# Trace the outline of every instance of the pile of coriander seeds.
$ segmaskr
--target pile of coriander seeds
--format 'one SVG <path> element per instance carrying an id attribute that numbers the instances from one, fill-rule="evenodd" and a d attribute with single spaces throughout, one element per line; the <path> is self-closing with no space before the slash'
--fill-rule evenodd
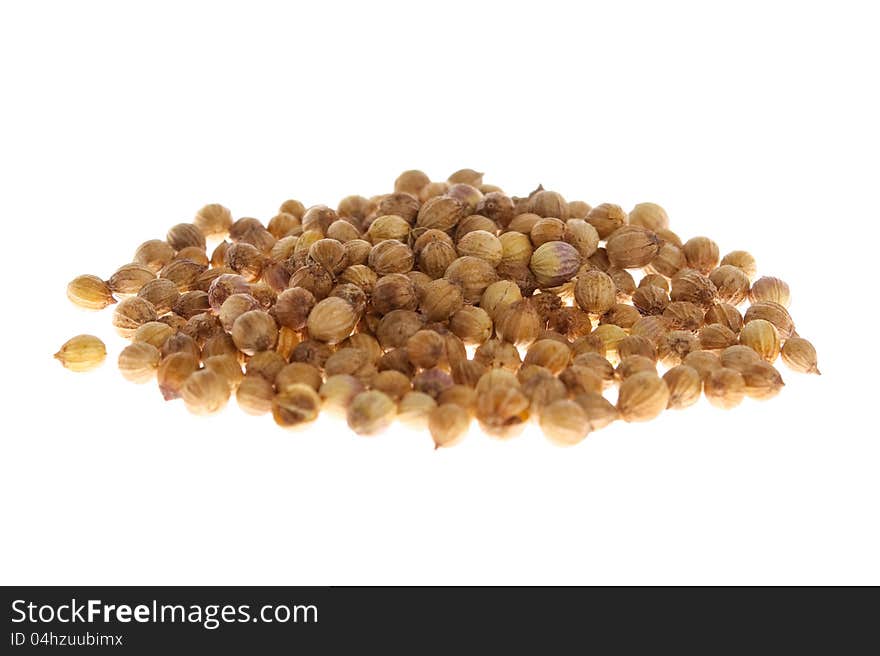
<path id="1" fill-rule="evenodd" d="M 745 396 L 765 400 L 778 394 L 784 383 L 773 363 L 780 357 L 793 371 L 819 374 L 813 344 L 797 335 L 789 311 L 790 287 L 778 277 L 758 277 L 755 259 L 745 250 L 722 254 L 709 237 L 683 239 L 670 230 L 668 215 L 658 204 L 640 203 L 627 213 L 619 205 L 566 201 L 561 194 L 541 187 L 520 198 L 482 181 L 484 174 L 465 168 L 436 183 L 421 171 L 406 171 L 395 180 L 393 192 L 372 197 L 348 196 L 334 208 L 286 200 L 267 223 L 249 217 L 236 219 L 218 203 L 202 207 L 191 222 L 174 225 L 163 239 L 149 239 L 109 278 L 85 274 L 68 283 L 68 298 L 78 306 L 95 310 L 111 307 L 113 327 L 132 342 L 117 357 L 123 377 L 138 384 L 156 380 L 165 400 L 180 399 L 193 414 L 217 413 L 234 396 L 244 413 L 271 414 L 280 427 L 308 425 L 323 411 L 343 414 L 354 433 L 378 434 L 395 421 L 428 430 L 437 447 L 458 443 L 475 420 L 487 434 L 509 438 L 534 420 L 553 443 L 570 445 L 617 420 L 648 421 L 667 409 L 686 409 L 704 396 L 717 408 L 735 408 Z M 85 371 L 102 364 L 107 350 L 99 338 L 81 334 L 68 341 L 55 356 L 70 370 Z"/>

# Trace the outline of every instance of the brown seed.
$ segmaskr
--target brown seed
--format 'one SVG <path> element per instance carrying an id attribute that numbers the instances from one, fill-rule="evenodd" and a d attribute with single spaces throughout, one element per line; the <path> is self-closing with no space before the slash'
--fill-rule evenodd
<path id="1" fill-rule="evenodd" d="M 295 331 L 301 331 L 306 325 L 309 316 L 316 303 L 314 295 L 306 289 L 300 288 L 290 288 L 280 293 L 274 306 L 274 317 L 280 326 L 287 327 Z"/>
<path id="2" fill-rule="evenodd" d="M 665 210 L 660 206 L 654 203 L 648 202 L 644 202 L 635 205 L 628 215 L 628 224 L 643 227 L 649 230 L 654 231 L 661 229 L 668 229 L 669 225 L 669 219 Z"/>
<path id="3" fill-rule="evenodd" d="M 679 246 L 669 242 L 662 242 L 659 247 L 657 254 L 651 261 L 648 266 L 648 270 L 660 275 L 670 278 L 676 274 L 680 270 L 687 268 L 687 259 Z"/>
<path id="4" fill-rule="evenodd" d="M 236 399 L 240 408 L 246 413 L 252 415 L 262 415 L 271 411 L 272 403 L 275 393 L 272 383 L 261 376 L 249 375 L 243 378 L 236 391 Z"/>
<path id="5" fill-rule="evenodd" d="M 177 287 L 180 292 L 185 292 L 198 288 L 199 278 L 205 271 L 207 267 L 205 265 L 186 259 L 175 259 L 168 263 L 159 273 L 160 278 L 171 280 Z"/>
<path id="6" fill-rule="evenodd" d="M 577 272 L 581 264 L 581 257 L 575 247 L 563 241 L 549 241 L 539 246 L 533 253 L 530 262 L 530 267 L 540 287 L 544 289 L 557 286 L 572 279 Z"/>
<path id="7" fill-rule="evenodd" d="M 593 369 L 587 366 L 577 364 L 573 364 L 564 369 L 559 375 L 559 380 L 563 383 L 569 394 L 574 395 L 590 392 L 601 393 L 605 383 Z"/>
<path id="8" fill-rule="evenodd" d="M 260 310 L 261 306 L 259 302 L 254 297 L 249 294 L 233 294 L 224 301 L 220 309 L 219 316 L 220 322 L 224 329 L 231 332 L 235 322 L 240 316 L 249 311 Z"/>
<path id="9" fill-rule="evenodd" d="M 572 345 L 572 352 L 574 357 L 583 354 L 590 353 L 597 354 L 604 358 L 606 353 L 605 345 L 603 340 L 595 335 L 589 334 L 575 339 Z"/>
<path id="10" fill-rule="evenodd" d="M 311 364 L 299 362 L 294 362 L 285 365 L 279 370 L 275 376 L 274 381 L 275 387 L 278 392 L 283 392 L 295 385 L 304 384 L 317 391 L 321 386 L 323 382 L 323 378 L 319 369 L 315 366 Z"/>
<path id="11" fill-rule="evenodd" d="M 368 363 L 376 363 L 383 354 L 383 350 L 378 341 L 373 335 L 366 333 L 355 333 L 341 343 L 341 347 L 353 348 L 362 352 L 366 355 Z"/>
<path id="12" fill-rule="evenodd" d="M 82 275 L 73 279 L 67 286 L 67 297 L 75 304 L 86 309 L 100 310 L 116 302 L 109 285 L 95 275 Z"/>
<path id="13" fill-rule="evenodd" d="M 411 230 L 411 225 L 407 220 L 400 216 L 392 214 L 378 217 L 372 221 L 365 235 L 368 240 L 374 245 L 386 240 L 394 240 L 402 242 L 406 242 Z"/>
<path id="14" fill-rule="evenodd" d="M 117 269 L 107 282 L 107 285 L 112 292 L 120 294 L 137 294 L 140 289 L 148 282 L 155 279 L 156 275 L 152 270 L 143 265 L 134 263 L 127 264 Z"/>
<path id="15" fill-rule="evenodd" d="M 210 259 L 211 267 L 225 267 L 225 253 L 231 243 L 225 240 L 219 243 L 213 250 Z M 297 238 L 293 238 L 294 245 Z"/>
<path id="16" fill-rule="evenodd" d="M 472 169 L 461 169 L 451 174 L 448 179 L 448 183 L 453 184 L 461 183 L 471 185 L 476 187 L 482 184 L 484 173 L 478 172 Z"/>
<path id="17" fill-rule="evenodd" d="M 720 357 L 716 354 L 712 352 L 703 350 L 689 352 L 681 363 L 694 369 L 699 373 L 701 380 L 705 380 L 711 372 L 722 367 L 722 363 Z"/>
<path id="18" fill-rule="evenodd" d="M 671 301 L 685 301 L 706 307 L 712 306 L 716 298 L 717 290 L 714 284 L 708 277 L 693 269 L 682 269 L 672 277 L 670 295 Z"/>
<path id="19" fill-rule="evenodd" d="M 120 353 L 118 360 L 118 366 L 124 378 L 130 382 L 141 383 L 147 382 L 155 376 L 160 360 L 160 352 L 156 347 L 144 342 L 135 342 L 125 347 Z"/>
<path id="20" fill-rule="evenodd" d="M 656 373 L 656 363 L 654 359 L 639 355 L 631 355 L 621 359 L 616 371 L 616 375 L 620 380 L 624 380 L 637 373 L 647 371 Z"/>
<path id="21" fill-rule="evenodd" d="M 395 401 L 400 401 L 405 395 L 411 391 L 411 380 L 404 374 L 398 371 L 390 370 L 375 373 L 370 380 L 370 388 L 383 392 Z"/>
<path id="22" fill-rule="evenodd" d="M 638 321 L 643 317 L 637 308 L 632 305 L 624 303 L 617 303 L 600 317 L 599 324 L 612 324 L 628 330 Z"/>
<path id="23" fill-rule="evenodd" d="M 172 307 L 172 311 L 176 314 L 188 319 L 211 310 L 207 292 L 194 290 L 179 295 Z"/>
<path id="24" fill-rule="evenodd" d="M 737 335 L 731 329 L 724 325 L 715 323 L 703 326 L 700 330 L 699 335 L 700 345 L 702 349 L 709 350 L 722 350 L 737 343 Z"/>
<path id="25" fill-rule="evenodd" d="M 612 404 L 599 393 L 591 392 L 577 394 L 573 399 L 582 409 L 585 413 L 588 421 L 591 432 L 599 430 L 609 425 L 618 419 L 620 415 L 616 407 Z"/>
<path id="26" fill-rule="evenodd" d="M 541 412 L 539 421 L 544 434 L 550 441 L 559 446 L 571 446 L 580 442 L 587 436 L 590 430 L 590 424 L 586 414 L 580 405 L 574 401 L 562 399 L 545 406 Z"/>
<path id="27" fill-rule="evenodd" d="M 601 271 L 591 270 L 578 275 L 575 285 L 574 294 L 576 302 L 583 310 L 596 314 L 601 314 L 609 310 L 616 302 L 616 287 L 611 277 Z"/>
<path id="28" fill-rule="evenodd" d="M 664 289 L 653 285 L 639 286 L 632 296 L 632 303 L 641 315 L 661 315 L 670 301 L 668 294 Z"/>
<path id="29" fill-rule="evenodd" d="M 331 344 L 338 343 L 349 336 L 360 318 L 351 305 L 341 298 L 329 297 L 317 303 L 309 315 L 307 322 L 307 327 L 311 338 Z"/>
<path id="30" fill-rule="evenodd" d="M 617 346 L 618 355 L 621 360 L 631 355 L 639 355 L 650 359 L 656 361 L 657 357 L 656 346 L 652 341 L 641 335 L 629 335 L 619 342 Z"/>
<path id="31" fill-rule="evenodd" d="M 428 428 L 436 448 L 453 446 L 459 443 L 466 434 L 470 423 L 470 416 L 465 409 L 456 404 L 450 403 L 444 403 L 428 411 Z"/>
<path id="32" fill-rule="evenodd" d="M 582 259 L 588 258 L 595 253 L 598 248 L 599 242 L 599 235 L 595 228 L 583 219 L 578 218 L 576 219 L 569 219 L 566 223 L 562 238 L 566 242 L 575 248 Z"/>
<path id="33" fill-rule="evenodd" d="M 402 423 L 412 428 L 416 428 L 420 429 L 426 427 L 429 415 L 432 410 L 437 407 L 437 402 L 430 396 L 421 392 L 412 391 L 406 394 L 398 404 L 397 417 Z"/>
<path id="34" fill-rule="evenodd" d="M 800 337 L 792 336 L 785 340 L 781 350 L 781 356 L 786 365 L 793 370 L 798 372 L 805 373 L 820 374 L 817 363 L 817 354 L 815 348 L 812 343 L 805 339 Z"/>
<path id="35" fill-rule="evenodd" d="M 305 212 L 305 207 L 299 200 L 290 199 L 281 204 L 279 211 L 281 213 L 287 213 L 292 215 L 301 220 Z"/>
<path id="36" fill-rule="evenodd" d="M 508 280 L 502 280 L 493 283 L 486 287 L 480 298 L 480 307 L 488 314 L 490 318 L 495 319 L 501 310 L 518 301 L 522 300 L 522 294 L 519 287 L 513 282 Z"/>
<path id="37" fill-rule="evenodd" d="M 745 384 L 744 390 L 746 395 L 754 399 L 763 400 L 769 399 L 775 397 L 781 390 L 784 385 L 783 379 L 780 374 L 771 364 L 762 361 L 746 367 L 740 372 Z"/>
<path id="38" fill-rule="evenodd" d="M 718 266 L 720 257 L 718 245 L 708 237 L 695 237 L 685 242 L 681 249 L 687 259 L 688 267 L 706 275 L 711 271 Z"/>
<path id="39" fill-rule="evenodd" d="M 533 343 L 529 348 L 523 361 L 523 365 L 538 365 L 546 368 L 554 374 L 560 373 L 568 364 L 571 358 L 571 351 L 568 345 L 557 340 L 553 339 L 541 339 Z"/>
<path id="40" fill-rule="evenodd" d="M 382 197 L 377 204 L 375 211 L 375 216 L 392 215 L 396 215 L 401 217 L 411 224 L 413 223 L 420 207 L 420 202 L 414 195 L 402 192 L 396 192 Z"/>
<path id="41" fill-rule="evenodd" d="M 228 247 L 225 253 L 225 264 L 233 270 L 242 276 L 249 282 L 255 282 L 260 279 L 264 268 L 267 263 L 267 258 L 257 247 L 245 242 L 236 242 Z"/>
<path id="42" fill-rule="evenodd" d="M 379 391 L 372 390 L 360 393 L 352 400 L 347 412 L 347 422 L 351 430 L 361 435 L 370 435 L 378 433 L 387 428 L 391 423 L 396 413 L 396 404 L 389 396 Z"/>
<path id="43" fill-rule="evenodd" d="M 590 204 L 584 201 L 575 200 L 568 202 L 570 219 L 584 219 L 592 208 Z"/>
<path id="44" fill-rule="evenodd" d="M 181 332 L 172 335 L 159 347 L 162 357 L 164 358 L 173 353 L 182 352 L 190 354 L 198 362 L 201 356 L 199 347 L 193 338 Z"/>
<path id="45" fill-rule="evenodd" d="M 738 334 L 742 328 L 743 324 L 743 317 L 736 308 L 731 305 L 724 303 L 719 303 L 710 307 L 707 311 L 704 317 L 704 323 L 708 325 L 713 324 L 721 324 L 728 328 L 736 334 Z"/>
<path id="46" fill-rule="evenodd" d="M 287 363 L 276 351 L 261 351 L 255 354 L 248 360 L 247 367 L 247 376 L 261 376 L 273 384 L 279 371 L 281 371 Z"/>
<path id="47" fill-rule="evenodd" d="M 495 323 L 496 332 L 499 338 L 517 346 L 528 346 L 536 339 L 541 329 L 541 319 L 533 305 L 529 299 L 522 299 L 506 307 L 498 313 Z"/>
<path id="48" fill-rule="evenodd" d="M 423 324 L 422 318 L 414 312 L 406 310 L 394 310 L 383 316 L 375 331 L 376 337 L 384 350 L 404 346 L 407 340 L 416 332 L 422 328 Z"/>
<path id="49" fill-rule="evenodd" d="M 246 294 L 250 292 L 250 286 L 245 278 L 237 274 L 222 274 L 213 280 L 209 286 L 208 291 L 208 298 L 210 305 L 215 311 L 219 312 L 224 301 L 230 296 L 234 294 Z"/>
<path id="50" fill-rule="evenodd" d="M 649 230 L 635 226 L 630 226 L 617 231 L 610 236 L 606 244 L 606 250 L 611 264 L 617 268 L 640 268 L 646 266 L 656 257 L 660 247 L 660 240 L 654 233 Z"/>
<path id="51" fill-rule="evenodd" d="M 712 405 L 722 409 L 730 409 L 740 405 L 745 393 L 745 383 L 739 371 L 722 367 L 709 375 L 704 382 L 704 390 L 706 397 Z"/>
<path id="52" fill-rule="evenodd" d="M 330 225 L 338 218 L 336 211 L 324 205 L 316 205 L 308 208 L 302 216 L 301 221 L 304 231 L 313 230 L 319 231 L 321 234 L 325 234 Z"/>
<path id="53" fill-rule="evenodd" d="M 132 261 L 147 267 L 155 273 L 160 270 L 174 258 L 175 254 L 175 249 L 164 240 L 153 239 L 142 243 L 136 250 L 134 255 Z"/>
<path id="54" fill-rule="evenodd" d="M 463 203 L 456 199 L 445 196 L 439 196 L 427 200 L 419 209 L 415 224 L 418 230 L 416 236 L 428 229 L 435 229 L 446 231 L 453 229 L 466 214 L 466 209 Z"/>
<path id="55" fill-rule="evenodd" d="M 615 375 L 614 366 L 603 355 L 596 353 L 581 353 L 573 358 L 573 366 L 582 366 L 591 370 L 602 382 L 604 386 L 609 386 L 614 383 Z"/>
<path id="56" fill-rule="evenodd" d="M 489 368 L 502 368 L 514 371 L 521 365 L 521 358 L 519 352 L 514 344 L 498 339 L 490 339 L 476 349 L 474 356 L 475 361 Z"/>
<path id="57" fill-rule="evenodd" d="M 122 300 L 115 306 L 112 321 L 115 328 L 120 335 L 127 338 L 131 338 L 136 330 L 142 325 L 146 323 L 157 319 L 156 311 L 152 305 L 147 301 L 138 297 L 130 297 Z"/>
<path id="58" fill-rule="evenodd" d="M 215 355 L 204 359 L 205 369 L 215 372 L 225 380 L 231 390 L 235 390 L 239 386 L 243 379 L 244 375 L 239 361 L 237 357 L 229 354 L 223 355 Z"/>
<path id="59" fill-rule="evenodd" d="M 180 295 L 178 288 L 172 281 L 162 278 L 158 278 L 150 281 L 141 288 L 137 295 L 152 304 L 158 315 L 166 314 L 172 310 Z"/>
<path id="60" fill-rule="evenodd" d="M 174 334 L 174 329 L 164 323 L 157 321 L 151 321 L 142 325 L 137 329 L 132 337 L 133 342 L 141 342 L 149 344 L 157 348 L 161 348 L 165 341 Z"/>
<path id="61" fill-rule="evenodd" d="M 198 360 L 189 353 L 185 352 L 175 352 L 162 359 L 157 372 L 158 385 L 164 399 L 169 400 L 179 398 L 182 386 L 192 373 L 198 370 Z"/>
<path id="62" fill-rule="evenodd" d="M 501 261 L 503 252 L 503 247 L 500 241 L 493 233 L 482 229 L 469 232 L 461 237 L 456 245 L 459 255 L 463 257 L 468 256 L 476 257 L 484 260 L 494 267 L 498 265 Z"/>
<path id="63" fill-rule="evenodd" d="M 545 243 L 552 241 L 558 241 L 563 238 L 565 231 L 565 222 L 557 218 L 541 218 L 535 222 L 529 234 L 529 237 L 533 247 L 537 248 Z"/>
<path id="64" fill-rule="evenodd" d="M 723 257 L 720 263 L 722 265 L 731 265 L 737 267 L 747 275 L 750 280 L 754 278 L 757 272 L 757 266 L 755 258 L 748 252 L 740 250 L 736 250 L 729 253 Z"/>
<path id="65" fill-rule="evenodd" d="M 413 379 L 413 389 L 419 392 L 423 392 L 437 399 L 443 391 L 452 387 L 455 383 L 451 375 L 442 369 L 436 368 L 420 371 Z"/>
<path id="66" fill-rule="evenodd" d="M 476 415 L 482 427 L 487 433 L 500 437 L 511 437 L 521 431 L 529 417 L 530 400 L 516 386 L 509 384 L 489 385 L 485 392 L 478 391 Z"/>
<path id="67" fill-rule="evenodd" d="M 252 355 L 259 351 L 271 350 L 276 344 L 278 332 L 275 320 L 267 313 L 261 310 L 251 310 L 239 316 L 232 325 L 231 335 L 237 347 L 245 354 Z"/>
<path id="68" fill-rule="evenodd" d="M 654 273 L 647 273 L 640 281 L 637 288 L 641 288 L 649 286 L 654 286 L 659 288 L 668 294 L 670 289 L 669 280 L 664 276 Z"/>
<path id="69" fill-rule="evenodd" d="M 484 192 L 484 197 L 477 205 L 475 212 L 489 218 L 503 228 L 506 228 L 511 221 L 514 215 L 514 204 L 512 200 L 502 192 L 498 191 L 487 192 L 489 193 Z"/>
<path id="70" fill-rule="evenodd" d="M 670 368 L 662 377 L 669 390 L 669 399 L 667 407 L 671 409 L 683 409 L 692 405 L 698 401 L 702 392 L 702 379 L 697 370 L 689 366 L 683 364 Z"/>
<path id="71" fill-rule="evenodd" d="M 693 332 L 697 331 L 704 322 L 704 312 L 701 306 L 691 302 L 683 301 L 674 301 L 669 303 L 662 313 L 662 317 L 668 324 L 670 328 L 678 330 L 684 330 Z"/>
<path id="72" fill-rule="evenodd" d="M 415 310 L 418 306 L 418 297 L 413 282 L 405 274 L 387 274 L 377 280 L 372 293 L 372 306 L 374 311 L 380 315 L 384 315 L 394 310 Z"/>
<path id="73" fill-rule="evenodd" d="M 528 211 L 543 217 L 554 217 L 564 221 L 568 219 L 569 213 L 568 205 L 562 195 L 556 192 L 547 190 L 541 190 L 530 197 Z"/>
<path id="74" fill-rule="evenodd" d="M 270 219 L 267 225 L 267 229 L 279 242 L 289 237 L 293 237 L 293 243 L 295 243 L 296 233 L 302 229 L 301 222 L 297 216 L 286 212 L 280 212 Z M 273 246 L 273 258 L 275 250 Z"/>
<path id="75" fill-rule="evenodd" d="M 611 324 L 603 324 L 598 326 L 592 334 L 601 339 L 604 343 L 606 353 L 611 353 L 616 354 L 618 346 L 628 335 L 626 331 L 618 326 Z"/>
<path id="76" fill-rule="evenodd" d="M 646 338 L 653 343 L 657 344 L 670 328 L 670 324 L 669 320 L 662 316 L 645 316 L 633 323 L 629 330 L 632 335 L 638 335 Z"/>
<path id="77" fill-rule="evenodd" d="M 262 227 L 262 223 L 258 219 L 250 217 L 241 217 L 233 222 L 229 230 L 229 237 L 233 242 L 238 240 L 252 228 L 258 228 Z"/>
<path id="78" fill-rule="evenodd" d="M 321 407 L 321 399 L 313 388 L 304 384 L 293 384 L 274 396 L 272 402 L 272 412 L 275 422 L 281 427 L 293 427 L 316 420 Z"/>
<path id="79" fill-rule="evenodd" d="M 343 244 L 343 249 L 347 259 L 348 251 L 346 244 L 353 241 L 361 241 L 361 231 L 353 224 L 349 220 L 343 219 L 339 219 L 329 226 L 327 233 L 327 237 L 338 241 Z"/>
<path id="80" fill-rule="evenodd" d="M 682 363 L 683 359 L 690 353 L 700 349 L 700 343 L 698 338 L 692 333 L 688 331 L 676 330 L 672 330 L 662 337 L 658 343 L 657 350 L 659 360 L 668 366 L 673 366 Z"/>
<path id="81" fill-rule="evenodd" d="M 205 237 L 199 229 L 194 225 L 190 223 L 182 223 L 174 226 L 169 230 L 166 236 L 167 242 L 176 252 L 190 246 L 197 246 L 204 250 L 206 246 L 206 242 Z"/>
<path id="82" fill-rule="evenodd" d="M 628 422 L 636 422 L 647 421 L 655 418 L 667 407 L 670 394 L 666 384 L 655 372 L 644 371 L 632 375 L 624 380 L 620 386 L 617 405 L 621 418 Z"/>
<path id="83" fill-rule="evenodd" d="M 54 356 L 64 367 L 72 371 L 81 372 L 93 370 L 102 364 L 106 358 L 106 347 L 100 339 L 91 335 L 78 335 L 65 342 Z"/>
<path id="84" fill-rule="evenodd" d="M 529 399 L 530 405 L 530 412 L 536 414 L 540 412 L 549 405 L 557 401 L 565 399 L 568 394 L 568 389 L 564 383 L 559 379 L 555 377 L 546 370 L 543 370 L 543 375 L 535 375 L 527 381 L 522 384 L 521 389 L 522 393 Z"/>
<path id="85" fill-rule="evenodd" d="M 771 277 L 762 277 L 755 281 L 750 290 L 748 296 L 752 303 L 767 301 L 774 302 L 786 308 L 790 305 L 790 290 L 788 284 L 779 278 Z"/>
<path id="86" fill-rule="evenodd" d="M 457 259 L 449 265 L 443 277 L 461 288 L 463 296 L 465 302 L 472 303 L 478 302 L 487 287 L 498 280 L 498 275 L 492 265 L 485 260 L 470 256 L 464 256 Z"/>
<path id="87" fill-rule="evenodd" d="M 428 369 L 439 365 L 446 357 L 446 342 L 439 334 L 431 330 L 419 330 L 408 338 L 404 347 L 411 363 L 418 368 Z"/>
<path id="88" fill-rule="evenodd" d="M 403 192 L 411 194 L 417 197 L 420 191 L 431 182 L 428 176 L 423 172 L 419 170 L 407 170 L 400 174 L 395 181 L 394 186 L 395 192 Z"/>
<path id="89" fill-rule="evenodd" d="M 603 203 L 591 209 L 585 220 L 595 228 L 600 238 L 605 240 L 612 233 L 626 223 L 627 215 L 625 211 L 618 205 Z"/>
<path id="90" fill-rule="evenodd" d="M 745 324 L 740 334 L 740 344 L 750 347 L 765 361 L 772 363 L 780 353 L 780 341 L 779 334 L 773 324 L 768 321 L 761 319 L 756 319 Z"/>
<path id="91" fill-rule="evenodd" d="M 533 251 L 532 243 L 528 236 L 522 233 L 514 231 L 506 232 L 499 236 L 499 240 L 502 245 L 502 256 L 501 263 L 508 265 L 514 265 L 527 266 L 530 262 Z"/>
<path id="92" fill-rule="evenodd" d="M 344 243 L 344 249 L 346 254 L 346 258 L 350 266 L 346 270 L 346 271 L 355 265 L 364 265 L 368 262 L 369 254 L 372 248 L 369 242 L 361 239 L 354 239 Z"/>
<path id="93" fill-rule="evenodd" d="M 731 304 L 735 306 L 741 303 L 748 297 L 749 293 L 750 283 L 747 274 L 740 269 L 732 265 L 721 265 L 709 274 L 709 280 L 715 285 L 717 292 L 716 297 L 719 301 Z"/>
<path id="94" fill-rule="evenodd" d="M 793 320 L 785 307 L 777 303 L 770 301 L 761 301 L 753 303 L 747 310 L 744 317 L 744 323 L 748 323 L 757 319 L 763 319 L 773 324 L 776 328 L 779 334 L 782 339 L 787 339 L 795 334 L 795 328 Z"/>
<path id="95" fill-rule="evenodd" d="M 750 347 L 743 345 L 734 345 L 721 352 L 720 361 L 723 367 L 730 368 L 741 371 L 746 367 L 762 361 L 761 357 Z"/>
<path id="96" fill-rule="evenodd" d="M 222 409 L 227 403 L 230 396 L 230 387 L 224 378 L 215 372 L 207 369 L 203 369 L 192 373 L 186 380 L 180 390 L 180 395 L 189 411 L 194 414 L 202 415 L 215 413 Z"/>
<path id="97" fill-rule="evenodd" d="M 466 344 L 475 345 L 482 344 L 491 337 L 493 329 L 493 323 L 486 311 L 479 307 L 465 306 L 452 315 L 449 326 L 451 331 Z"/>
<path id="98" fill-rule="evenodd" d="M 324 407 L 330 411 L 339 414 L 344 414 L 353 399 L 366 389 L 364 383 L 356 377 L 346 374 L 330 375 L 319 389 L 319 394 L 324 403 Z"/>
<path id="99" fill-rule="evenodd" d="M 332 274 L 340 274 L 348 265 L 344 247 L 341 242 L 334 239 L 328 239 L 324 238 L 314 242 L 310 247 L 308 253 L 309 260 L 319 264 Z"/>

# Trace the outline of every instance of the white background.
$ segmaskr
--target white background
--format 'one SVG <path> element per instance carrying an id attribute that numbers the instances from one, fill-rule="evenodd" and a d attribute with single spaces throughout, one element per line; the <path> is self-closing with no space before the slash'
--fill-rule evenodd
<path id="1" fill-rule="evenodd" d="M 605 3 L 587 8 L 578 3 L 132 3 L 4 2 L 0 11 L 0 201 L 3 228 L 2 417 L 0 581 L 8 584 L 879 583 L 877 385 L 878 124 L 876 20 L 865 3 Z M 429 437 L 405 432 L 362 439 L 329 422 L 292 434 L 231 407 L 215 418 L 190 417 L 179 403 L 163 403 L 155 387 L 124 383 L 114 364 L 123 342 L 112 331 L 109 313 L 80 312 L 65 299 L 65 283 L 80 272 L 109 276 L 143 240 L 159 236 L 207 202 L 223 202 L 238 216 L 271 217 L 285 198 L 334 205 L 343 195 L 386 193 L 401 169 L 422 168 L 437 180 L 462 167 L 476 167 L 511 194 L 524 194 L 539 183 L 590 203 L 655 201 L 665 206 L 679 235 L 709 234 L 726 251 L 742 247 L 757 255 L 761 272 L 789 280 L 798 331 L 818 346 L 823 377 L 799 376 L 779 365 L 788 384 L 779 398 L 725 412 L 704 405 L 642 425 L 617 424 L 571 449 L 554 448 L 535 431 L 507 443 L 472 434 L 459 448 L 434 452 Z M 67 338 L 84 331 L 105 337 L 111 352 L 107 366 L 88 376 L 64 371 L 51 356 Z"/>

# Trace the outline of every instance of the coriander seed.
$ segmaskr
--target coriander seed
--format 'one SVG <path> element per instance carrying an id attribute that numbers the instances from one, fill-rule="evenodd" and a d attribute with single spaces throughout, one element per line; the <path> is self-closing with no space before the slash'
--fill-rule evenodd
<path id="1" fill-rule="evenodd" d="M 65 342 L 54 356 L 64 367 L 72 371 L 81 372 L 93 370 L 102 364 L 106 357 L 106 347 L 100 339 L 91 335 L 78 335 Z"/>

